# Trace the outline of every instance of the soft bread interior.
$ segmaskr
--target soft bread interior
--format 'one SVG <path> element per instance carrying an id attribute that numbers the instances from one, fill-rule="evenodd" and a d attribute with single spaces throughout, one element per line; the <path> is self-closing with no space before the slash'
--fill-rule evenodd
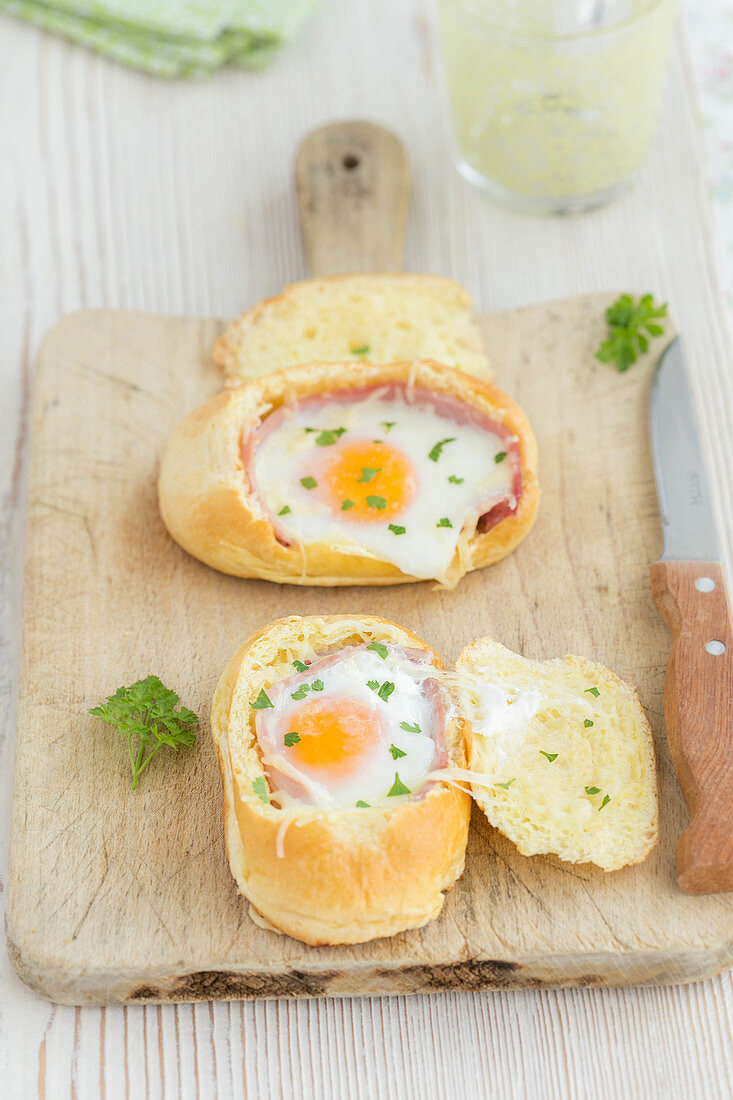
<path id="1" fill-rule="evenodd" d="M 571 863 L 593 862 L 608 872 L 644 859 L 658 838 L 658 811 L 656 773 L 651 730 L 634 690 L 605 667 L 575 656 L 541 662 L 527 660 L 488 638 L 471 642 L 460 655 L 456 667 L 463 712 L 468 722 L 468 767 L 486 781 L 473 784 L 474 798 L 492 824 L 514 842 L 523 855 L 552 853 Z"/>
<path id="2" fill-rule="evenodd" d="M 215 345 L 213 356 L 229 378 L 240 381 L 253 379 L 284 367 L 315 361 L 366 361 L 384 364 L 427 357 L 487 379 L 492 375 L 478 328 L 472 317 L 470 295 L 453 280 L 427 275 L 386 274 L 382 275 L 351 275 L 305 281 L 287 286 L 282 294 L 259 304 L 232 323 Z"/>
<path id="3" fill-rule="evenodd" d="M 325 618 L 288 618 L 271 623 L 248 641 L 231 660 L 219 681 L 212 708 L 212 730 L 222 776 L 225 837 L 232 873 L 240 889 L 268 924 L 310 944 L 361 942 L 425 924 L 440 912 L 445 894 L 463 871 L 470 805 L 469 797 L 453 785 L 435 782 L 421 796 L 394 809 L 376 807 L 325 811 L 302 804 L 281 809 L 263 798 L 264 773 L 256 740 L 252 700 L 274 683 L 292 674 L 292 660 L 309 661 L 349 645 L 373 640 L 426 650 L 434 656 L 438 671 L 444 667 L 432 650 L 411 632 L 378 618 L 345 616 Z M 462 720 L 452 712 L 445 728 L 450 764 L 464 764 L 464 732 Z"/>

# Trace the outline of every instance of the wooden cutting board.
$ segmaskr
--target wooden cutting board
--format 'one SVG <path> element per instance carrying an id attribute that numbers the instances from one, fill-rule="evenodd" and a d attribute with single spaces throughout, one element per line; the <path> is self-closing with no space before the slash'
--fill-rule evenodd
<path id="1" fill-rule="evenodd" d="M 484 316 L 481 321 L 500 384 L 523 404 L 538 434 L 543 498 L 535 531 L 505 562 L 466 577 L 454 592 L 437 591 L 430 583 L 385 588 L 301 589 L 222 576 L 187 556 L 166 534 L 156 508 L 156 476 L 164 438 L 180 416 L 221 387 L 208 355 L 221 323 L 196 319 L 107 312 L 78 313 L 60 322 L 44 343 L 38 368 L 27 530 L 23 637 L 7 930 L 11 956 L 21 977 L 37 992 L 58 1002 L 85 1003 L 379 993 L 537 986 L 683 982 L 713 974 L 733 962 L 733 895 L 687 897 L 676 884 L 674 846 L 687 818 L 662 731 L 662 688 L 670 638 L 651 601 L 648 571 L 661 550 L 661 532 L 646 435 L 646 394 L 652 363 L 647 359 L 623 376 L 593 360 L 608 298 L 591 296 Z M 465 642 L 485 633 L 535 659 L 574 652 L 606 664 L 637 685 L 654 730 L 660 782 L 661 830 L 659 846 L 644 864 L 611 874 L 547 857 L 525 858 L 474 812 L 464 877 L 448 897 L 441 917 L 426 928 L 356 947 L 312 948 L 254 925 L 228 871 L 220 819 L 220 783 L 209 733 L 209 703 L 225 661 L 249 633 L 280 614 L 358 612 L 382 614 L 415 630 L 452 662 Z M 155 672 L 202 716 L 196 749 L 158 758 L 133 793 L 124 741 L 87 712 L 113 690 Z"/>

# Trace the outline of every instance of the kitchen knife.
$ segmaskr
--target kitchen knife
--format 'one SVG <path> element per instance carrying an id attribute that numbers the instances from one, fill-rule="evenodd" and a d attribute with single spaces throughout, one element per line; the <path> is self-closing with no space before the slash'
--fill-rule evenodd
<path id="1" fill-rule="evenodd" d="M 673 643 L 665 680 L 664 711 L 671 757 L 692 820 L 677 844 L 677 875 L 682 888 L 693 895 L 733 890 L 733 637 L 731 609 L 720 559 L 719 545 L 681 341 L 677 336 L 662 356 L 653 378 L 650 397 L 650 437 L 664 536 L 663 558 L 650 568 L 653 598 L 672 633 Z"/>

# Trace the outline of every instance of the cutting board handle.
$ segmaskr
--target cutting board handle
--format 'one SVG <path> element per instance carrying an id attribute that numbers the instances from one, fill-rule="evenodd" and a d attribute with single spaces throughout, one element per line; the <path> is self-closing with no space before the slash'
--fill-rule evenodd
<path id="1" fill-rule="evenodd" d="M 409 193 L 409 168 L 403 144 L 391 131 L 370 122 L 351 120 L 323 126 L 309 133 L 301 143 L 296 156 L 295 171 L 305 255 L 312 276 L 323 276 L 353 272 L 393 272 L 402 270 L 405 226 Z"/>
<path id="2" fill-rule="evenodd" d="M 733 621 L 722 566 L 718 563 L 659 561 L 651 569 L 652 592 L 656 604 L 672 632 L 673 642 L 665 679 L 664 708 L 669 746 L 674 766 L 692 821 L 677 844 L 677 872 L 680 886 L 691 895 L 733 891 Z"/>

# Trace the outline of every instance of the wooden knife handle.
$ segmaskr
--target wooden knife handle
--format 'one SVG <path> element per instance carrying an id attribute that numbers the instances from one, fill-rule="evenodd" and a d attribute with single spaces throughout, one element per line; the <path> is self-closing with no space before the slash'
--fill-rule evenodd
<path id="1" fill-rule="evenodd" d="M 706 894 L 733 890 L 733 635 L 731 609 L 722 567 L 717 563 L 657 561 L 651 568 L 652 597 L 672 632 L 673 642 L 665 680 L 664 708 L 670 754 L 692 820 L 677 844 L 677 870 L 680 886 L 690 894 Z"/>
<path id="2" fill-rule="evenodd" d="M 391 131 L 370 122 L 354 120 L 326 125 L 306 135 L 297 152 L 295 170 L 306 259 L 313 276 L 359 272 L 393 272 L 402 270 L 405 226 L 409 193 L 409 168 L 403 144 Z"/>

